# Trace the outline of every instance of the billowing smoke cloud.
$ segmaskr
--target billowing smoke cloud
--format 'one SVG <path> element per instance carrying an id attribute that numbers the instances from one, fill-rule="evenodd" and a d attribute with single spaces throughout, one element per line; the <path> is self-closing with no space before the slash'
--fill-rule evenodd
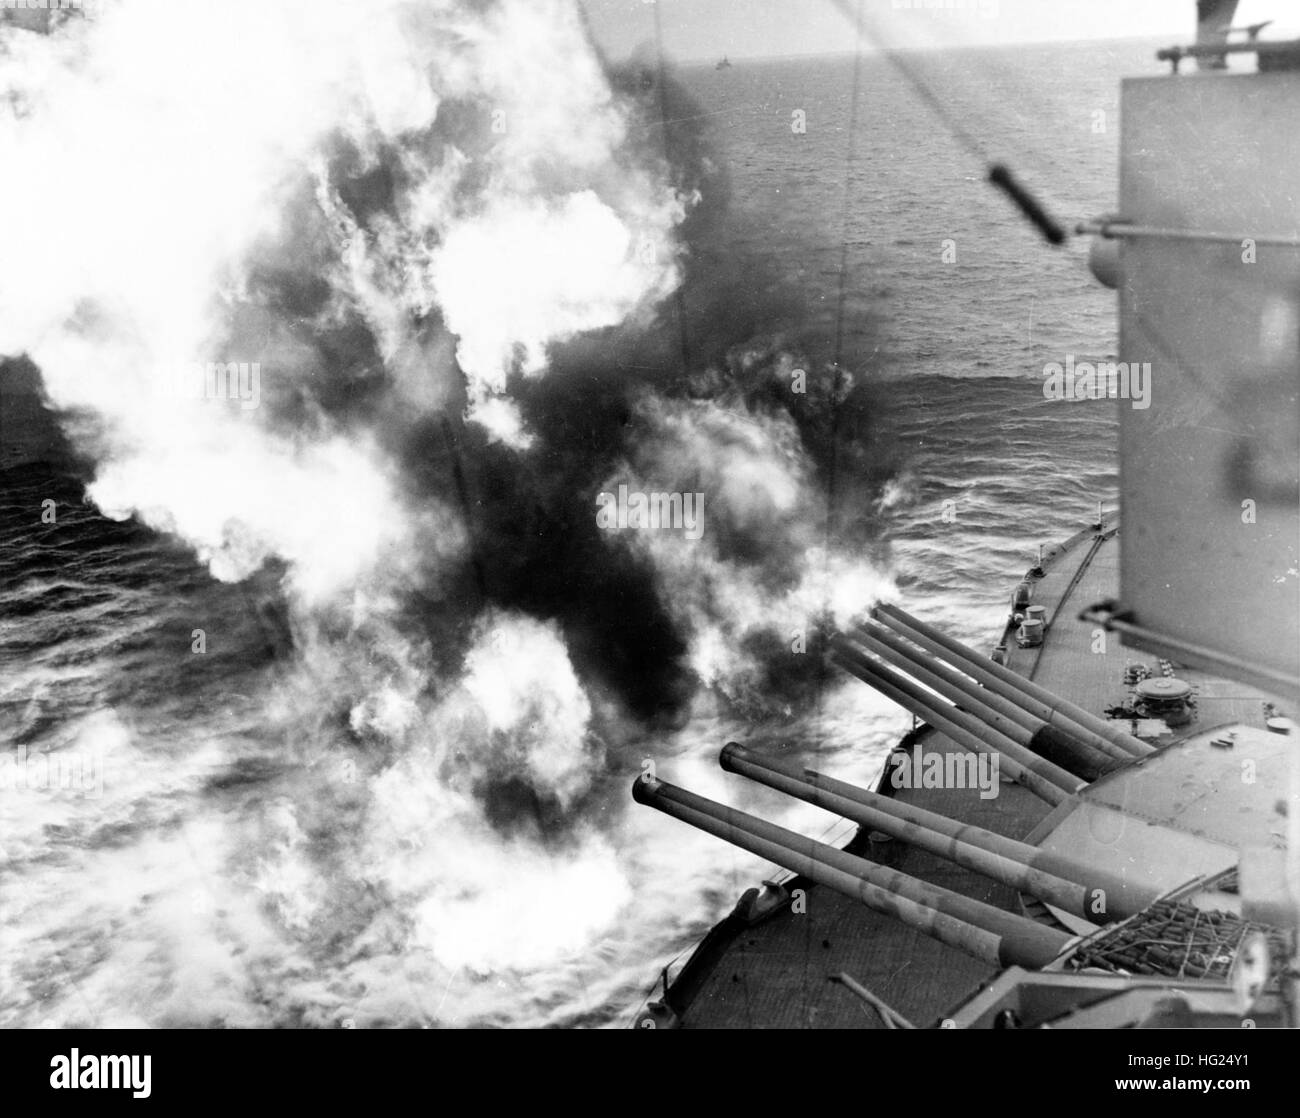
<path id="1" fill-rule="evenodd" d="M 819 640 L 885 588 L 869 556 L 876 491 L 889 469 L 870 454 L 876 401 L 799 334 L 800 298 L 762 261 L 737 250 L 726 182 L 680 89 L 643 62 L 610 71 L 588 43 L 574 0 L 266 0 L 109 0 L 96 17 L 61 23 L 50 36 L 0 30 L 0 210 L 7 228 L 0 268 L 0 355 L 28 354 L 80 451 L 95 463 L 87 494 L 105 512 L 181 537 L 221 581 L 280 575 L 289 636 L 259 698 L 270 792 L 246 812 L 202 821 L 204 860 L 224 864 L 220 920 L 158 900 L 141 925 L 176 948 L 205 936 L 245 944 L 311 1024 L 365 1001 L 375 1021 L 408 1018 L 363 993 L 395 973 L 450 990 L 456 974 L 545 973 L 541 988 L 620 919 L 631 897 L 632 855 L 620 846 L 626 774 L 640 758 L 618 744 L 625 733 L 681 729 L 705 695 L 756 713 L 805 701 L 817 680 Z M 704 534 L 607 535 L 596 525 L 596 494 L 619 486 L 704 495 Z M 128 901 L 190 887 L 166 843 L 139 853 L 140 880 L 119 886 Z M 176 962 L 220 1006 L 234 957 Z M 248 1017 L 170 997 L 156 1012 L 171 1023 Z M 500 1011 L 482 986 L 460 986 L 456 1020 Z M 340 977 L 325 994 L 304 977 L 303 957 L 331 958 Z M 827 474 L 836 475 L 837 505 L 826 507 Z"/>
<path id="2" fill-rule="evenodd" d="M 107 511 L 134 513 L 195 543 L 221 577 L 241 577 L 273 553 L 288 560 L 296 587 L 314 596 L 345 588 L 376 562 L 407 564 L 418 515 L 406 506 L 366 425 L 352 422 L 344 437 L 310 386 L 322 360 L 267 301 L 246 261 L 277 243 L 331 286 L 314 313 L 320 325 L 364 324 L 376 362 L 435 384 L 464 373 L 470 406 L 502 437 L 525 438 L 501 394 L 510 371 L 540 372 L 547 342 L 617 322 L 671 290 L 677 276 L 672 230 L 684 202 L 622 153 L 627 122 L 584 39 L 574 6 L 561 0 L 510 0 L 485 7 L 439 2 L 326 3 L 195 3 L 180 11 L 163 0 L 132 0 L 47 38 L 18 33 L 6 38 L 5 78 L 15 111 L 0 136 L 4 166 L 24 169 L 0 187 L 4 212 L 32 217 L 14 226 L 0 274 L 0 352 L 30 354 L 59 406 L 92 409 L 101 422 L 100 475 L 91 496 Z M 294 406 L 293 426 L 171 396 L 180 370 L 217 360 L 259 364 L 276 421 Z M 344 150 L 360 205 L 381 204 L 383 212 L 357 215 L 341 195 L 328 156 Z M 437 329 L 421 329 L 436 305 L 456 340 L 457 371 Z M 341 374 L 355 384 L 369 371 L 348 362 Z M 316 206 L 285 213 L 308 190 Z"/>
<path id="3" fill-rule="evenodd" d="M 672 492 L 699 493 L 704 523 L 699 541 L 673 531 L 627 533 L 619 538 L 649 557 L 661 594 L 679 630 L 689 636 L 691 666 L 701 681 L 748 705 L 810 678 L 803 669 L 819 662 L 815 654 L 823 623 L 843 627 L 891 588 L 867 565 L 827 546 L 826 502 L 791 416 L 750 410 L 743 401 L 685 401 L 646 396 L 638 410 L 638 419 L 649 433 L 632 448 L 632 458 L 611 476 L 609 489 L 621 482 L 638 491 L 660 487 Z M 766 670 L 773 659 L 781 668 L 775 676 Z"/>

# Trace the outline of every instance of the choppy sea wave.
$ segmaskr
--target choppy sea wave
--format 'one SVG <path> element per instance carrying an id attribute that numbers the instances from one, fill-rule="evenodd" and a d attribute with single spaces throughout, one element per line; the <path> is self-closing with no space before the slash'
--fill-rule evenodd
<path id="1" fill-rule="evenodd" d="M 726 201 L 699 235 L 679 320 L 575 339 L 550 353 L 556 372 L 515 395 L 540 444 L 514 452 L 433 423 L 404 430 L 405 501 L 453 509 L 459 559 L 398 584 L 371 582 L 342 605 L 305 611 L 288 586 L 283 555 L 232 575 L 143 501 L 127 519 L 105 517 L 92 498 L 105 479 L 81 416 L 16 395 L 31 370 L 5 366 L 9 423 L 0 496 L 0 724 L 11 763 L 0 796 L 0 1025 L 597 1026 L 624 1023 L 665 962 L 689 947 L 766 867 L 629 801 L 628 784 L 648 757 L 673 781 L 818 834 L 835 821 L 721 774 L 715 753 L 727 739 L 784 745 L 853 780 L 870 781 L 907 716 L 853 681 L 832 679 L 790 654 L 787 618 L 888 592 L 978 647 L 999 625 L 1007 593 L 1040 544 L 1070 535 L 1117 492 L 1114 404 L 1045 401 L 1038 372 L 1046 362 L 1112 348 L 1110 295 L 1094 287 L 1075 251 L 1052 255 L 1003 207 L 883 61 L 867 61 L 857 161 L 844 159 L 852 60 L 755 63 L 678 74 L 680 89 L 711 121 L 691 142 L 726 172 Z M 1105 209 L 1113 192 L 1114 145 L 1077 106 L 1112 108 L 1118 74 L 1140 68 L 1147 52 L 1126 46 L 1072 67 L 1078 47 L 933 55 L 932 78 L 973 99 L 968 112 L 1073 218 Z M 621 478 L 705 491 L 722 541 L 689 553 L 675 541 L 593 554 L 590 493 Z M 355 372 L 371 358 L 344 329 L 312 344 L 346 369 L 320 398 L 341 427 L 384 403 Z M 827 409 L 773 406 L 774 386 L 797 366 L 824 367 L 837 332 L 853 392 L 826 389 Z M 311 299 L 285 271 L 302 244 L 259 275 L 272 293 L 259 306 L 301 322 Z M 587 388 L 600 363 L 653 370 L 626 391 Z M 793 107 L 808 110 L 808 132 L 790 132 Z M 842 244 L 848 242 L 844 313 L 840 316 Z"/>

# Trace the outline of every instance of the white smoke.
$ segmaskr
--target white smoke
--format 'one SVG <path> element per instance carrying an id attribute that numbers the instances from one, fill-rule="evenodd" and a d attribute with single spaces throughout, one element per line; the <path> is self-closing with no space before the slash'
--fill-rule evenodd
<path id="1" fill-rule="evenodd" d="M 83 926 L 115 929 L 79 950 L 76 998 L 16 1000 L 18 1018 L 79 1024 L 335 1022 L 361 1005 L 374 1021 L 465 1019 L 500 1006 L 473 982 L 490 972 L 524 984 L 542 1016 L 558 1004 L 564 966 L 620 927 L 641 853 L 616 846 L 620 822 L 586 822 L 607 758 L 592 726 L 603 697 L 583 687 L 558 626 L 503 611 L 479 618 L 463 662 L 448 671 L 401 610 L 412 584 L 433 597 L 468 548 L 461 517 L 425 495 L 412 499 L 391 450 L 410 427 L 465 398 L 474 420 L 516 448 L 531 438 L 508 394 L 511 377 L 543 375 L 551 343 L 647 315 L 680 279 L 675 230 L 692 202 L 670 188 L 665 168 L 631 144 L 629 121 L 582 29 L 576 0 L 110 0 L 97 17 L 67 22 L 51 37 L 0 27 L 0 354 L 28 353 L 97 471 L 88 496 L 110 516 L 134 516 L 189 543 L 218 579 L 242 580 L 271 558 L 284 562 L 296 656 L 255 700 L 257 727 L 156 761 L 157 741 L 113 738 L 134 768 L 108 823 L 200 804 L 188 830 L 151 834 L 125 853 L 99 849 L 54 874 L 57 907 L 24 900 L 24 961 Z M 822 504 L 791 423 L 730 405 L 645 403 L 649 431 L 620 480 L 706 492 L 704 539 L 640 536 L 620 542 L 648 556 L 701 679 L 734 692 L 753 685 L 743 639 L 765 626 L 791 632 L 827 607 L 844 620 L 881 591 L 878 578 L 856 557 L 822 553 Z M 315 400 L 323 372 L 359 390 L 374 370 L 324 368 L 304 334 L 359 317 L 375 338 L 384 389 L 372 410 L 340 420 Z M 263 407 L 175 398 L 162 389 L 179 367 L 222 361 L 261 362 Z M 331 160 L 345 144 L 361 170 L 392 169 L 393 197 L 362 220 L 332 176 Z M 256 281 L 266 262 L 323 285 L 328 294 L 301 319 L 267 302 Z M 247 800 L 210 795 L 208 780 L 250 758 L 271 773 Z M 497 793 L 535 798 L 504 835 L 483 807 Z M 20 959 L 1 992 L 39 990 Z M 766 557 L 749 563 L 727 543 L 761 538 Z M 54 831 L 35 818 L 26 834 L 36 850 Z M 425 991 L 455 988 L 452 1014 Z M 566 819 L 561 836 L 545 833 L 548 811 Z"/>
<path id="2" fill-rule="evenodd" d="M 488 618 L 480 629 L 481 636 L 466 656 L 464 690 L 476 709 L 472 717 L 482 722 L 482 734 L 500 743 L 500 749 L 475 749 L 475 763 L 504 750 L 504 767 L 555 795 L 565 806 L 590 785 L 592 753 L 586 740 L 592 707 L 569 661 L 562 637 L 554 627 L 524 617 Z"/>
<path id="3" fill-rule="evenodd" d="M 7 234 L 0 258 L 0 354 L 31 356 L 78 446 L 97 462 L 89 497 L 110 517 L 136 517 L 189 543 L 219 580 L 243 580 L 270 558 L 284 562 L 298 659 L 263 699 L 268 740 L 282 734 L 298 767 L 279 780 L 281 795 L 240 818 L 205 817 L 205 870 L 220 882 L 221 921 L 178 898 L 192 887 L 172 840 L 136 852 L 141 874 L 87 893 L 81 916 L 114 921 L 133 905 L 148 914 L 114 956 L 132 970 L 159 947 L 140 997 L 84 976 L 81 991 L 94 1009 L 61 1008 L 61 1019 L 99 1022 L 117 1004 L 128 1019 L 256 1023 L 252 974 L 233 979 L 235 942 L 296 990 L 297 951 L 345 936 L 361 961 L 414 955 L 433 969 L 535 967 L 582 948 L 616 917 L 629 891 L 613 847 L 595 831 L 572 827 L 556 851 L 526 826 L 504 840 L 483 818 L 483 787 L 517 780 L 561 813 L 587 794 L 604 754 L 590 732 L 591 707 L 557 629 L 510 614 L 484 618 L 459 677 L 440 682 L 427 648 L 400 628 L 400 596 L 412 583 L 431 588 L 465 546 L 461 520 L 426 495 L 412 501 L 392 456 L 393 432 L 464 397 L 474 418 L 516 446 L 529 438 L 505 392 L 509 375 L 541 375 L 549 343 L 646 313 L 679 279 L 674 230 L 686 211 L 659 164 L 630 149 L 627 117 L 585 35 L 575 0 L 119 0 L 43 36 L 0 23 L 0 210 Z M 313 401 L 318 357 L 299 335 L 359 315 L 375 337 L 389 391 L 370 417 L 337 421 Z M 223 361 L 260 362 L 263 407 L 169 393 L 178 369 Z M 364 170 L 395 162 L 394 197 L 362 226 L 331 177 L 331 157 L 346 142 Z M 303 322 L 261 301 L 255 276 L 268 260 L 328 286 L 324 307 Z M 177 974 L 187 981 L 183 994 L 161 993 Z"/>
<path id="4" fill-rule="evenodd" d="M 787 414 L 753 411 L 739 400 L 684 401 L 645 397 L 637 412 L 646 432 L 629 461 L 604 482 L 607 491 L 626 483 L 632 490 L 703 493 L 703 530 L 698 541 L 672 530 L 634 530 L 615 539 L 652 559 L 663 602 L 688 638 L 692 666 L 704 683 L 738 699 L 758 686 L 759 657 L 745 649 L 746 638 L 763 631 L 775 632 L 792 656 L 809 650 L 814 626 L 824 619 L 844 628 L 879 599 L 896 595 L 893 583 L 867 558 L 827 544 L 827 496 L 817 483 L 794 424 Z"/>
<path id="5" fill-rule="evenodd" d="M 507 372 L 516 367 L 527 376 L 544 370 L 546 343 L 621 322 L 635 309 L 669 293 L 676 282 L 676 268 L 658 263 L 656 247 L 667 228 L 684 215 L 680 205 L 672 204 L 643 217 L 638 241 L 633 229 L 590 190 L 568 195 L 559 205 L 529 199 L 503 202 L 451 230 L 434 263 L 434 287 L 450 328 L 462 339 L 457 356 L 474 384 L 476 406 L 505 390 Z"/>
<path id="6" fill-rule="evenodd" d="M 479 623 L 460 676 L 447 684 L 440 700 L 428 698 L 422 672 L 387 672 L 384 685 L 368 682 L 366 711 L 354 707 L 354 720 L 402 745 L 393 762 L 364 771 L 365 761 L 341 768 L 337 757 L 325 760 L 314 802 L 332 801 L 354 782 L 364 789 L 364 823 L 357 831 L 356 845 L 331 861 L 330 873 L 357 885 L 379 888 L 410 921 L 403 931 L 405 949 L 426 951 L 442 965 L 475 973 L 536 967 L 578 950 L 613 921 L 630 894 L 625 874 L 610 843 L 592 830 L 576 829 L 556 852 L 549 851 L 525 810 L 505 838 L 484 818 L 480 797 L 493 784 L 515 783 L 564 812 L 590 788 L 603 754 L 590 729 L 591 706 L 555 626 L 514 614 L 488 614 Z M 317 871 L 306 873 L 300 821 L 289 815 L 259 847 L 271 851 L 260 878 L 291 930 L 323 882 Z"/>
<path id="7" fill-rule="evenodd" d="M 47 37 L 7 28 L 0 49 L 0 94 L 11 106 L 0 115 L 0 213 L 7 215 L 5 252 L 0 259 L 0 353 L 31 355 L 56 406 L 94 415 L 99 475 L 90 495 L 110 516 L 136 515 L 191 542 L 220 578 L 242 578 L 271 554 L 288 560 L 296 589 L 313 599 L 344 591 L 375 566 L 408 569 L 436 526 L 408 508 L 375 441 L 338 432 L 323 416 L 289 436 L 237 406 L 170 399 L 159 389 L 177 367 L 223 359 L 258 360 L 273 401 L 313 374 L 301 357 L 232 329 L 230 298 L 245 291 L 249 256 L 282 230 L 294 187 L 305 175 L 316 177 L 317 224 L 332 242 L 334 307 L 364 314 L 406 399 L 437 407 L 445 397 L 437 382 L 453 374 L 445 352 L 416 344 L 414 320 L 438 305 L 455 338 L 471 404 L 498 433 L 520 444 L 527 439 L 503 394 L 510 371 L 538 374 L 549 342 L 617 322 L 667 293 L 678 279 L 672 232 L 684 209 L 669 187 L 620 151 L 627 125 L 569 0 L 504 0 L 481 6 L 441 0 L 264 0 L 122 0 Z M 342 134 L 369 160 L 384 144 L 400 152 L 407 175 L 393 210 L 372 236 L 355 227 L 325 180 L 323 146 Z M 447 102 L 474 103 L 493 141 L 473 160 L 450 138 L 433 139 Z"/>

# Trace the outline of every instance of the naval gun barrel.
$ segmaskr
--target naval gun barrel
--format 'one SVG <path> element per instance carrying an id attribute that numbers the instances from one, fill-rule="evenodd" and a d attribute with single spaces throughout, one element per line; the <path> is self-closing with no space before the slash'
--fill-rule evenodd
<path id="1" fill-rule="evenodd" d="M 952 667 L 909 647 L 898 635 L 876 622 L 855 628 L 851 637 L 878 657 L 966 709 L 985 723 L 1037 755 L 1090 782 L 1122 765 L 1117 759 L 1076 736 L 1071 736 L 978 684 Z"/>
<path id="2" fill-rule="evenodd" d="M 1001 765 L 1011 777 L 1050 803 L 1057 804 L 1085 785 L 1084 781 L 1058 766 L 1039 757 L 965 712 L 958 710 L 938 697 L 924 692 L 916 685 L 884 665 L 874 662 L 843 638 L 837 637 L 832 642 L 837 663 L 874 688 L 942 731 L 959 744 L 973 751 L 999 755 Z"/>
<path id="3" fill-rule="evenodd" d="M 1128 882 L 1109 871 L 1077 863 L 1060 855 L 836 779 L 796 763 L 770 757 L 733 742 L 724 746 L 719 759 L 722 768 L 790 795 L 1000 881 L 1095 923 L 1126 918 L 1146 909 L 1160 897 L 1158 891 Z"/>
<path id="4" fill-rule="evenodd" d="M 965 646 L 895 606 L 880 603 L 873 611 L 873 616 L 898 633 L 940 657 L 994 691 L 1048 722 L 1081 738 L 1102 751 L 1123 760 L 1144 756 L 1154 751 L 1151 746 L 1116 726 L 990 660 L 982 658 Z"/>
<path id="5" fill-rule="evenodd" d="M 1079 884 L 1034 869 L 1030 866 L 964 841 L 946 836 L 938 832 L 786 775 L 780 769 L 756 763 L 741 746 L 731 743 L 722 750 L 720 761 L 723 768 L 783 792 L 962 866 L 991 879 L 1025 892 L 1083 918 L 1087 918 L 1087 890 Z"/>
<path id="6" fill-rule="evenodd" d="M 634 799 L 846 896 L 990 964 L 1040 969 L 1057 958 L 1075 941 L 1069 935 L 1022 917 L 889 869 L 657 779 L 640 776 L 633 783 Z"/>

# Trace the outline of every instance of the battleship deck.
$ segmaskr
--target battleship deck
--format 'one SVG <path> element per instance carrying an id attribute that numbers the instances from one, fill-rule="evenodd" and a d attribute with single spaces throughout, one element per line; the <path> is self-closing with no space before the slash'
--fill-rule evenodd
<path id="1" fill-rule="evenodd" d="M 834 891 L 795 877 L 784 884 L 807 891 L 807 912 L 797 913 L 788 905 L 751 927 L 737 910 L 709 933 L 668 990 L 665 1000 L 687 1028 L 884 1028 L 878 1014 L 830 976 L 845 972 L 919 1027 L 930 1026 L 996 974 L 997 970 Z M 1033 603 L 1047 607 L 1047 634 L 1039 649 L 1019 649 L 1007 630 L 1008 667 L 1098 715 L 1125 700 L 1124 669 L 1132 661 L 1152 663 L 1151 658 L 1122 647 L 1116 637 L 1077 617 L 1084 607 L 1115 596 L 1118 579 L 1118 525 L 1112 522 L 1079 533 L 1044 556 L 1043 576 L 1035 581 Z M 883 780 L 878 791 L 927 809 L 1022 840 L 1052 809 L 1019 784 L 1002 780 L 997 796 L 982 800 L 978 789 L 896 789 Z M 1023 911 L 1017 892 L 919 849 L 859 833 L 847 848 L 905 873 L 1011 911 Z M 1179 667 L 1178 675 L 1197 687 L 1197 731 L 1235 721 L 1262 726 L 1260 695 L 1243 687 Z M 899 745 L 947 754 L 962 751 L 950 738 L 930 727 L 921 727 Z"/>

